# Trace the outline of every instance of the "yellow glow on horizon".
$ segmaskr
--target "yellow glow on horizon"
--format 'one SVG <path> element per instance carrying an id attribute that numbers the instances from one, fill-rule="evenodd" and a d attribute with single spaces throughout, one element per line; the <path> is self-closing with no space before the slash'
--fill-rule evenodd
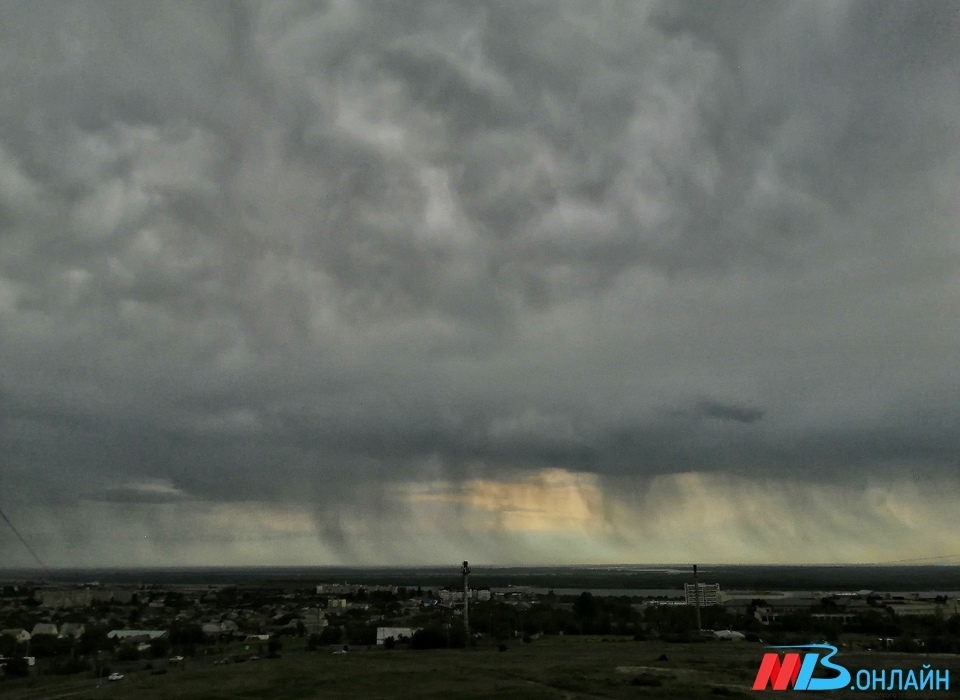
<path id="1" fill-rule="evenodd" d="M 472 511 L 469 515 L 475 526 L 519 532 L 540 532 L 572 530 L 598 531 L 602 529 L 602 519 L 597 516 L 602 511 L 604 498 L 596 476 L 591 474 L 570 472 L 562 469 L 546 469 L 514 480 L 471 479 L 457 486 L 434 482 L 425 489 L 414 488 L 409 497 L 412 502 L 420 504 L 431 503 L 464 506 Z"/>
<path id="2" fill-rule="evenodd" d="M 316 531 L 314 520 L 307 510 L 297 507 L 255 502 L 218 503 L 201 516 L 207 525 L 218 529 L 229 528 L 272 534 L 311 534 Z"/>

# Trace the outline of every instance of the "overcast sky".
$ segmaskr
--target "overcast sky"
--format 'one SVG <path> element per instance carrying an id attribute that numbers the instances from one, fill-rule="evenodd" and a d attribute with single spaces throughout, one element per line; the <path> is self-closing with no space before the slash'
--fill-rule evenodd
<path id="1" fill-rule="evenodd" d="M 310 564 L 669 562 L 872 562 L 960 554 L 960 2 L 452 2 L 30 2 L 0 4 L 0 505 L 47 565 Z M 8 526 L 0 529 L 1 565 L 31 566 L 33 559 Z"/>

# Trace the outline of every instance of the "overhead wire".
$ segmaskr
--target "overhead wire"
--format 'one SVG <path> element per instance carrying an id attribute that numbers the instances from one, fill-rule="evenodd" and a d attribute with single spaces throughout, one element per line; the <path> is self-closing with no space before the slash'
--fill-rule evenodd
<path id="1" fill-rule="evenodd" d="M 50 571 L 33 548 L 30 545 L 3 510 L 0 507 L 0 516 L 7 524 L 19 540 L 36 561 L 40 567 L 46 574 L 49 578 L 50 574 Z"/>

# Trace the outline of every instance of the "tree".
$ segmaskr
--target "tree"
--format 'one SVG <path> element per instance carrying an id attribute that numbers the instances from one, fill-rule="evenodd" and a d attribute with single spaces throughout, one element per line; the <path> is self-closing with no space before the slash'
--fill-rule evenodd
<path id="1" fill-rule="evenodd" d="M 76 653 L 81 656 L 90 655 L 98 651 L 105 650 L 111 648 L 111 640 L 106 636 L 110 628 L 103 625 L 89 625 L 86 629 L 82 637 L 77 641 L 75 649 Z"/>
<path id="2" fill-rule="evenodd" d="M 170 642 L 162 637 L 152 641 L 150 652 L 151 657 L 156 659 L 165 657 L 169 655 L 170 647 Z"/>
<path id="3" fill-rule="evenodd" d="M 591 619 L 597 615 L 599 608 L 596 600 L 590 592 L 582 592 L 573 605 L 573 609 L 575 614 L 578 618 Z"/>
<path id="4" fill-rule="evenodd" d="M 13 636 L 5 635 L 0 635 L 0 656 L 5 657 L 9 657 L 14 654 L 17 646 L 17 641 Z"/>
<path id="5" fill-rule="evenodd" d="M 131 644 L 124 644 L 117 648 L 116 659 L 123 662 L 128 661 L 137 661 L 140 657 L 139 653 L 136 647 Z"/>
<path id="6" fill-rule="evenodd" d="M 31 654 L 38 658 L 48 658 L 61 655 L 65 655 L 69 653 L 71 644 L 68 640 L 60 639 L 52 635 L 35 635 L 30 642 Z"/>
<path id="7" fill-rule="evenodd" d="M 26 677 L 29 673 L 29 666 L 27 660 L 21 656 L 16 656 L 6 660 L 3 672 L 6 675 L 10 677 Z"/>
<path id="8" fill-rule="evenodd" d="M 417 650 L 422 650 L 447 647 L 447 638 L 443 631 L 435 626 L 430 627 L 426 627 L 416 631 L 411 638 L 411 648 Z"/>
<path id="9" fill-rule="evenodd" d="M 337 644 L 341 642 L 343 637 L 343 632 L 341 628 L 336 626 L 328 626 L 322 630 L 319 636 L 319 643 L 326 645 Z"/>
<path id="10" fill-rule="evenodd" d="M 174 623 L 171 627 L 169 633 L 170 642 L 172 645 L 183 646 L 201 644 L 207 642 L 201 626 L 193 623 Z"/>

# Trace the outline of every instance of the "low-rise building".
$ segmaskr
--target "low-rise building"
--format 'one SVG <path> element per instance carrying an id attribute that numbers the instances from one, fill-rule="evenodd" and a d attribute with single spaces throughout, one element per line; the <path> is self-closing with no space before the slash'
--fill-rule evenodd
<path id="1" fill-rule="evenodd" d="M 376 644 L 380 646 L 384 645 L 386 639 L 391 638 L 397 641 L 404 639 L 410 639 L 421 628 L 401 627 L 377 627 L 377 633 Z"/>
<path id="2" fill-rule="evenodd" d="M 204 634 L 210 636 L 216 636 L 222 634 L 233 634 L 239 632 L 239 627 L 236 622 L 229 620 L 225 620 L 220 622 L 209 622 L 202 625 L 201 629 Z"/>
<path id="3" fill-rule="evenodd" d="M 718 583 L 712 584 L 699 583 L 695 584 L 684 584 L 685 601 L 687 605 L 697 605 L 697 591 L 699 588 L 699 604 L 702 606 L 712 606 L 719 605 L 720 587 Z"/>
<path id="4" fill-rule="evenodd" d="M 117 639 L 131 641 L 148 641 L 161 638 L 167 635 L 167 631 L 163 630 L 118 629 L 107 632 L 107 637 L 111 639 Z"/>
<path id="5" fill-rule="evenodd" d="M 717 639 L 728 641 L 745 641 L 745 635 L 741 632 L 730 630 L 713 630 L 713 636 Z"/>
<path id="6" fill-rule="evenodd" d="M 60 627 L 59 636 L 63 638 L 67 637 L 71 637 L 75 639 L 82 637 L 85 632 L 85 625 L 81 623 L 66 622 Z"/>
<path id="7" fill-rule="evenodd" d="M 76 588 L 72 589 L 40 589 L 34 592 L 34 596 L 40 603 L 41 607 L 54 608 L 65 608 L 86 607 L 92 605 L 95 599 L 94 591 L 90 589 L 85 589 Z"/>
<path id="8" fill-rule="evenodd" d="M 11 628 L 0 630 L 0 635 L 13 637 L 18 643 L 28 642 L 31 638 L 31 633 L 21 628 Z"/>

